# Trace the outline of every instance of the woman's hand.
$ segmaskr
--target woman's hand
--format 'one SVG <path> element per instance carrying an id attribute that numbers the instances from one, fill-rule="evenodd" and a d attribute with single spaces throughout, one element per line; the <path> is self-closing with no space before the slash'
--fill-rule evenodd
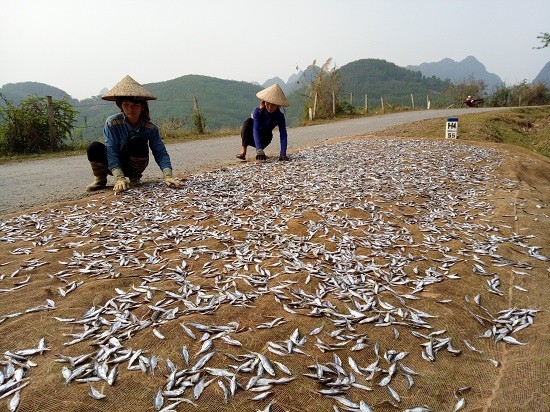
<path id="1" fill-rule="evenodd" d="M 121 168 L 116 168 L 112 170 L 113 175 L 115 178 L 115 183 L 113 189 L 116 193 L 118 193 L 126 190 L 130 188 L 129 183 L 126 178 Z"/>
<path id="2" fill-rule="evenodd" d="M 116 180 L 113 188 L 114 192 L 118 193 L 126 190 L 130 188 L 128 181 L 127 182 L 126 178 L 121 178 Z"/>
<path id="3" fill-rule="evenodd" d="M 181 187 L 181 183 L 173 177 L 173 174 L 171 169 L 170 168 L 166 168 L 162 170 L 163 174 L 163 179 L 165 183 L 168 187 L 176 188 L 180 188 Z"/>

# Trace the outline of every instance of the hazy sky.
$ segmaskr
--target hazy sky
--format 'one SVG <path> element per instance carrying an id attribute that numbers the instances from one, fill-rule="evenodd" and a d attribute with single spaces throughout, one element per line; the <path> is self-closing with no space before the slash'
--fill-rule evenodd
<path id="1" fill-rule="evenodd" d="M 286 81 L 299 68 L 304 69 L 315 59 L 320 66 L 331 56 L 337 67 L 362 58 L 379 58 L 403 66 L 439 61 L 447 57 L 459 62 L 472 54 L 490 71 L 498 75 L 509 85 L 533 79 L 550 59 L 550 48 L 533 50 L 542 43 L 536 38 L 542 32 L 550 32 L 550 0 L 280 0 L 276 1 L 228 0 L 2 0 L 0 4 L 0 84 L 28 81 L 42 82 L 62 89 L 75 98 L 82 99 L 99 94 L 103 87 L 110 88 L 128 74 L 141 83 L 160 82 L 191 74 L 262 83 L 275 75 Z"/>

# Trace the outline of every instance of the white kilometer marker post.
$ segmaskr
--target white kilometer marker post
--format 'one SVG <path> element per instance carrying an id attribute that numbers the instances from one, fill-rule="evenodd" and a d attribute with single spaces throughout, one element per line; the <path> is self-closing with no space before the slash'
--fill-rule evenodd
<path id="1" fill-rule="evenodd" d="M 445 137 L 449 139 L 456 139 L 458 135 L 458 118 L 456 117 L 451 117 L 447 118 L 446 126 L 446 130 Z"/>

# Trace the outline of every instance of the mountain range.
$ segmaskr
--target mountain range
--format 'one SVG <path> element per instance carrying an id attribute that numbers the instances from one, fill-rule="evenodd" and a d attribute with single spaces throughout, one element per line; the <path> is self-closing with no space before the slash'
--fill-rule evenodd
<path id="1" fill-rule="evenodd" d="M 297 126 L 304 114 L 304 92 L 307 85 L 321 69 L 315 65 L 311 65 L 304 70 L 292 75 L 286 81 L 276 76 L 261 84 L 230 80 L 198 75 L 187 75 L 163 82 L 151 83 L 143 85 L 159 98 L 150 104 L 153 121 L 166 122 L 175 119 L 184 123 L 184 127 L 191 129 L 193 124 L 191 119 L 195 100 L 206 119 L 208 129 L 238 128 L 257 104 L 256 92 L 275 83 L 279 83 L 292 104 L 285 109 L 288 125 Z M 471 55 L 460 62 L 447 59 L 434 63 L 423 63 L 418 66 L 401 67 L 381 59 L 360 59 L 338 68 L 342 85 L 340 100 L 353 100 L 354 106 L 363 107 L 367 93 L 370 105 L 378 106 L 382 97 L 388 104 L 411 105 L 411 94 L 420 105 L 427 95 L 435 97 L 452 83 L 460 82 L 471 77 L 477 80 L 483 80 L 490 88 L 505 84 L 496 74 L 488 73 L 483 65 Z M 111 102 L 102 101 L 100 97 L 107 89 L 102 90 L 98 95 L 82 100 L 73 99 L 62 89 L 37 82 L 8 83 L 0 88 L 0 96 L 16 104 L 30 95 L 51 96 L 55 99 L 67 99 L 79 113 L 77 128 L 85 140 L 100 138 L 105 118 L 119 110 Z M 550 83 L 550 62 L 536 78 Z M 0 98 L 0 105 L 5 104 Z"/>
<path id="2" fill-rule="evenodd" d="M 407 69 L 420 72 L 427 77 L 435 76 L 441 79 L 447 79 L 453 83 L 456 84 L 469 78 L 473 78 L 477 80 L 481 80 L 486 83 L 488 87 L 488 91 L 492 91 L 504 85 L 504 81 L 497 75 L 493 73 L 489 73 L 486 69 L 484 65 L 471 55 L 459 62 L 446 58 L 438 62 L 424 63 L 417 66 L 406 66 Z"/>

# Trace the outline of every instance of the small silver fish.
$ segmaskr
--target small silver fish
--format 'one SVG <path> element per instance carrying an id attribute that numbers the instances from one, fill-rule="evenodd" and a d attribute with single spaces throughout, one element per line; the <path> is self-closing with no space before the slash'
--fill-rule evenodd
<path id="1" fill-rule="evenodd" d="M 88 393 L 92 398 L 97 399 L 102 399 L 106 397 L 107 396 L 100 392 L 91 385 L 89 385 L 89 389 Z"/>
<path id="2" fill-rule="evenodd" d="M 153 403 L 155 410 L 159 411 L 161 410 L 164 403 L 164 398 L 162 394 L 162 389 L 159 388 L 154 398 L 154 402 Z"/>

